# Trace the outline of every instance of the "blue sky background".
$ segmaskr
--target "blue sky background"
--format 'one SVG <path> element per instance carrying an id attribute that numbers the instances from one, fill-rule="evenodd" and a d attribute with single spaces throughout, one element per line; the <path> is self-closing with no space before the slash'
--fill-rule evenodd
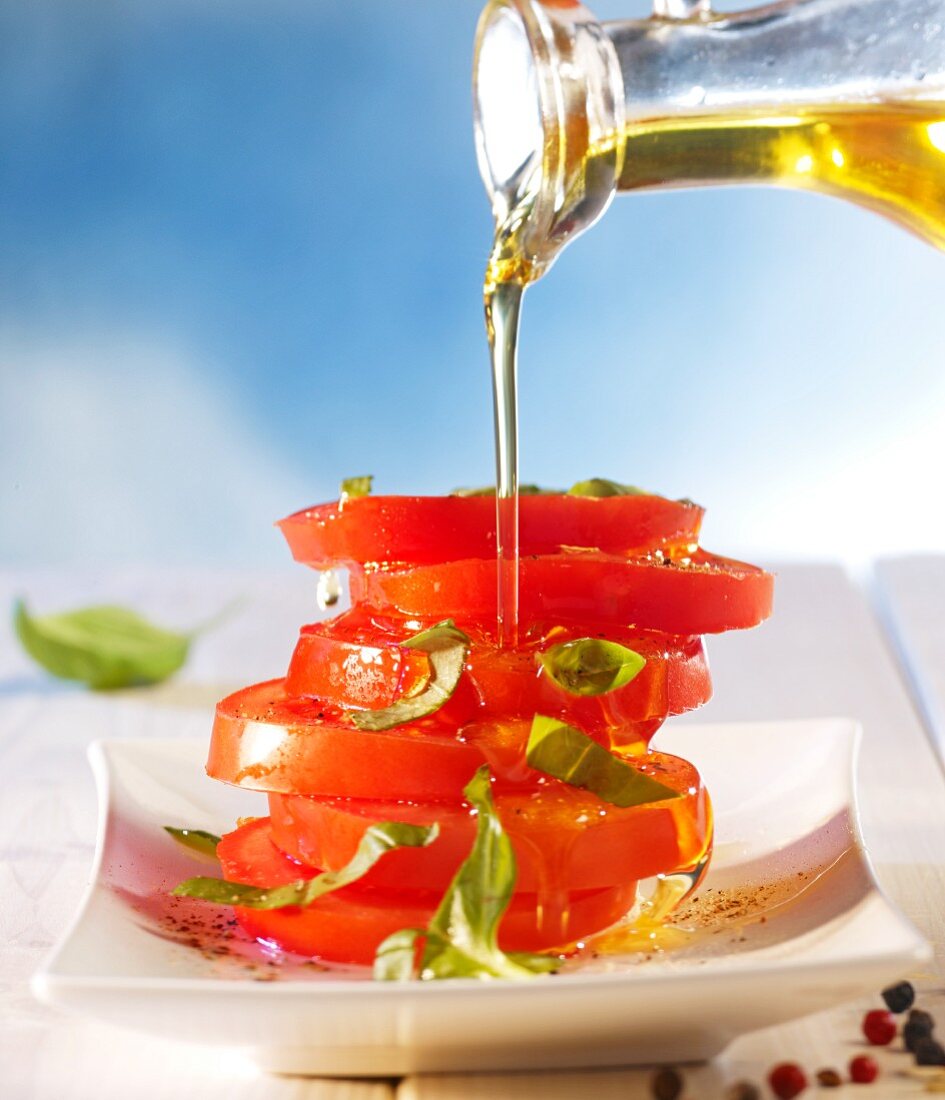
<path id="1" fill-rule="evenodd" d="M 491 398 L 479 291 L 492 226 L 473 151 L 468 70 L 478 4 L 459 0 L 238 0 L 225 4 L 198 0 L 0 0 L 0 563 L 176 562 L 277 563 L 287 560 L 271 522 L 282 514 L 334 494 L 340 477 L 372 471 L 378 492 L 435 492 L 492 478 Z M 623 197 L 527 296 L 521 365 L 522 477 L 553 485 L 600 473 L 708 504 L 707 544 L 746 555 L 863 558 L 875 553 L 945 547 L 941 493 L 945 392 L 941 336 L 945 257 L 872 215 L 824 198 L 771 190 L 740 189 Z M 621 13 L 622 4 L 598 4 L 603 16 Z"/>

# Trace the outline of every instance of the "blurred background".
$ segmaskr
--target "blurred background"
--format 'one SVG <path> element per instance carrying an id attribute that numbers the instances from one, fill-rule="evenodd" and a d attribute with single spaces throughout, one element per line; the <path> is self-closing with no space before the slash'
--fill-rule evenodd
<path id="1" fill-rule="evenodd" d="M 0 563 L 166 563 L 289 564 L 272 520 L 335 493 L 341 477 L 373 472 L 378 492 L 438 492 L 492 478 L 491 396 L 481 309 L 481 280 L 492 220 L 475 164 L 470 107 L 470 60 L 479 0 L 230 0 L 0 0 Z M 876 216 L 825 198 L 774 190 L 746 189 L 624 196 L 527 296 L 521 359 L 522 478 L 550 485 L 604 475 L 707 504 L 706 544 L 721 551 L 769 558 L 838 558 L 857 564 L 879 553 L 945 548 L 941 484 L 945 454 L 945 380 L 940 343 L 945 257 Z M 640 15 L 640 4 L 593 4 L 600 17 Z"/>

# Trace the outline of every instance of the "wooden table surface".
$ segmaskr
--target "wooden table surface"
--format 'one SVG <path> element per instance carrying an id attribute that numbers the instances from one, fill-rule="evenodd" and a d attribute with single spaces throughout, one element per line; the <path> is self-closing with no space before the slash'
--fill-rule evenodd
<path id="1" fill-rule="evenodd" d="M 0 807 L 0 1096 L 5 1100 L 191 1100 L 251 1100 L 450 1100 L 454 1098 L 631 1100 L 651 1095 L 646 1070 L 414 1078 L 399 1082 L 330 1081 L 266 1077 L 240 1055 L 210 1048 L 174 1044 L 51 1012 L 32 1000 L 27 980 L 67 925 L 88 880 L 95 832 L 96 798 L 84 757 L 87 735 L 49 721 L 70 691 L 79 707 L 106 707 L 120 721 L 122 708 L 207 708 L 234 686 L 282 674 L 300 624 L 314 618 L 314 577 L 289 566 L 280 574 L 135 570 L 74 574 L 24 571 L 0 575 L 0 605 L 9 607 L 14 595 L 25 595 L 39 612 L 101 601 L 129 603 L 168 625 L 192 626 L 237 597 L 240 604 L 223 625 L 199 640 L 187 668 L 173 682 L 145 691 L 94 697 L 48 680 L 23 657 L 7 625 L 0 628 L 0 745 L 3 791 Z M 709 640 L 716 696 L 704 710 L 678 721 L 800 718 L 843 714 L 858 718 L 865 729 L 858 784 L 863 832 L 885 890 L 935 946 L 935 962 L 913 977 L 923 1005 L 939 1015 L 945 1032 L 945 778 L 933 745 L 945 746 L 945 558 L 915 558 L 881 563 L 867 584 L 857 587 L 837 567 L 804 565 L 779 568 L 776 616 L 761 629 Z M 744 1036 L 712 1065 L 685 1069 L 688 1098 L 724 1098 L 729 1083 L 741 1079 L 761 1080 L 772 1062 L 792 1058 L 812 1070 L 829 1065 L 842 1070 L 856 1052 L 860 1016 L 878 997 L 785 1026 Z M 926 1095 L 928 1079 L 909 1075 L 910 1057 L 882 1050 L 883 1082 L 868 1093 L 852 1085 L 826 1095 L 887 1098 Z"/>

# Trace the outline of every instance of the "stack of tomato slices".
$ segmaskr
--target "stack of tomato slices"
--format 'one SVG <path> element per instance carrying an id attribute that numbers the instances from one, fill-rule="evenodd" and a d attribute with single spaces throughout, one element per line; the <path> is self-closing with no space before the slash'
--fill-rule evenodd
<path id="1" fill-rule="evenodd" d="M 237 691 L 218 705 L 207 769 L 211 777 L 268 794 L 270 816 L 251 821 L 224 837 L 216 851 L 228 882 L 272 888 L 347 866 L 370 826 L 389 821 L 439 827 L 435 843 L 390 851 L 357 880 L 304 907 L 235 910 L 248 932 L 291 951 L 339 962 L 370 963 L 381 941 L 400 929 L 426 927 L 475 840 L 477 820 L 462 792 L 473 775 L 486 764 L 496 811 L 513 849 L 517 868 L 513 896 L 499 928 L 499 946 L 506 951 L 560 950 L 617 922 L 634 903 L 638 880 L 701 864 L 711 842 L 711 810 L 699 776 L 691 763 L 647 748 L 665 718 L 700 706 L 712 693 L 701 634 L 756 625 L 771 612 L 772 577 L 758 569 L 698 550 L 700 507 L 645 494 L 598 498 L 553 494 L 520 498 L 521 588 L 520 641 L 513 647 L 496 646 L 495 501 L 482 497 L 353 497 L 298 513 L 280 524 L 296 559 L 317 569 L 348 568 L 352 609 L 302 629 L 286 677 Z M 529 765 L 525 753 L 536 714 L 556 720 L 677 794 L 659 801 L 620 806 Z M 430 654 L 409 641 L 447 618 L 466 639 L 462 670 L 448 697 L 433 711 L 375 729 L 356 717 L 387 711 L 421 694 L 433 674 Z M 548 670 L 548 652 L 594 639 L 614 643 L 637 657 L 634 673 L 607 690 L 570 690 Z"/>

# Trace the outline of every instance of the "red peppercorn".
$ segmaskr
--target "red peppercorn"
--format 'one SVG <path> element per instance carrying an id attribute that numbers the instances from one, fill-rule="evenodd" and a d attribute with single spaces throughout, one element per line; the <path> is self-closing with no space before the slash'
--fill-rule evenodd
<path id="1" fill-rule="evenodd" d="M 849 1069 L 851 1081 L 855 1083 L 872 1083 L 879 1075 L 879 1066 L 873 1058 L 867 1055 L 860 1055 L 852 1059 L 849 1065 Z"/>
<path id="2" fill-rule="evenodd" d="M 780 1100 L 790 1100 L 799 1095 L 807 1088 L 808 1082 L 805 1073 L 797 1063 L 781 1063 L 773 1068 L 769 1075 L 768 1082 L 771 1089 Z"/>
<path id="3" fill-rule="evenodd" d="M 874 1010 L 867 1013 L 862 1022 L 862 1032 L 870 1044 L 880 1046 L 889 1044 L 896 1035 L 897 1031 L 897 1025 L 893 1014 L 885 1010 Z"/>

